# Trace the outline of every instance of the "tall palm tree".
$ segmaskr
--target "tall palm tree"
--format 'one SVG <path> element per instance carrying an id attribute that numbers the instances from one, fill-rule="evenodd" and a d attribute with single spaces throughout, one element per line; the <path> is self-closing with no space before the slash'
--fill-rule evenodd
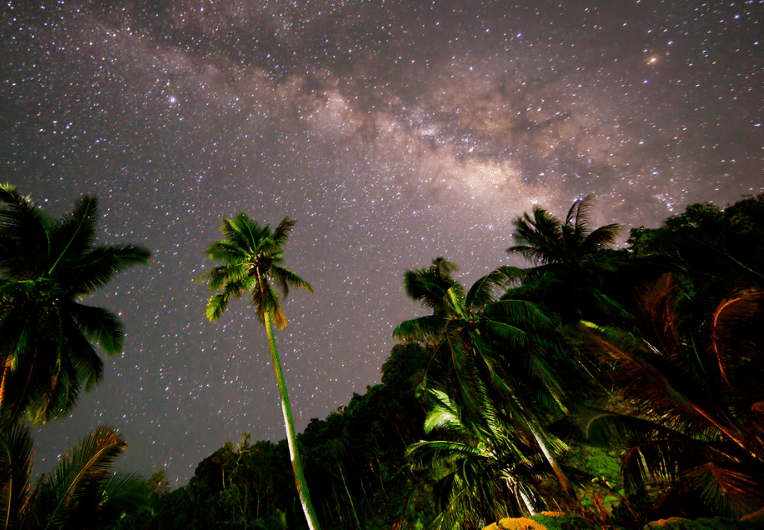
<path id="1" fill-rule="evenodd" d="M 762 336 L 758 324 L 764 314 L 764 291 L 755 288 L 737 291 L 720 302 L 703 329 L 684 331 L 677 311 L 678 289 L 670 274 L 642 297 L 642 327 L 638 336 L 614 329 L 602 328 L 587 322 L 588 332 L 581 337 L 612 366 L 612 380 L 631 406 L 626 412 L 596 411 L 588 423 L 589 432 L 596 438 L 622 439 L 623 445 L 622 469 L 626 487 L 637 491 L 649 481 L 667 487 L 666 499 L 695 508 L 704 504 L 712 513 L 739 517 L 760 508 L 764 502 L 764 396 L 760 382 L 764 372 L 764 359 L 761 354 Z"/>
<path id="2" fill-rule="evenodd" d="M 134 245 L 94 245 L 97 219 L 97 198 L 85 196 L 78 200 L 72 212 L 61 219 L 55 219 L 47 215 L 28 198 L 21 195 L 13 185 L 0 185 L 0 378 L 0 408 L 16 422 L 26 413 L 35 423 L 63 416 L 74 406 L 81 390 L 90 391 L 101 381 L 103 364 L 92 344 L 97 343 L 109 356 L 120 352 L 124 343 L 120 319 L 111 311 L 81 303 L 82 299 L 105 285 L 118 273 L 136 264 L 146 264 L 150 251 Z"/>
<path id="3" fill-rule="evenodd" d="M 280 330 L 287 326 L 287 320 L 283 312 L 276 287 L 280 288 L 282 297 L 286 297 L 291 287 L 313 291 L 309 283 L 283 265 L 283 249 L 295 222 L 286 216 L 272 232 L 269 225 L 262 226 L 241 211 L 233 220 L 224 219 L 220 228 L 225 238 L 212 244 L 206 252 L 211 260 L 222 263 L 196 279 L 208 282 L 208 289 L 216 292 L 207 302 L 206 315 L 211 322 L 217 320 L 225 311 L 232 297 L 237 298 L 247 292 L 250 296 L 250 301 L 266 331 L 273 365 L 282 404 L 282 408 L 297 490 L 309 527 L 313 530 L 319 530 L 319 525 L 310 497 L 298 449 L 293 419 L 286 387 L 273 333 L 273 324 Z"/>
<path id="4" fill-rule="evenodd" d="M 558 441 L 544 430 L 532 404 L 540 402 L 559 411 L 565 411 L 562 388 L 546 354 L 546 349 L 556 348 L 554 320 L 535 304 L 520 300 L 496 300 L 498 288 L 505 287 L 513 272 L 511 268 L 501 267 L 476 281 L 465 297 L 460 286 L 450 287 L 445 294 L 444 310 L 440 313 L 404 321 L 394 330 L 393 337 L 403 341 L 427 342 L 434 345 L 433 363 L 436 371 L 440 371 L 440 384 L 463 412 L 464 418 L 487 436 L 496 429 L 490 424 L 499 420 L 511 424 L 517 433 L 523 433 L 544 455 L 566 493 L 572 492 L 572 486 L 553 456 Z M 489 401 L 500 418 L 485 413 L 485 405 Z M 536 384 L 528 385 L 523 379 L 531 380 Z M 512 365 L 512 373 L 506 368 Z"/>
<path id="5" fill-rule="evenodd" d="M 60 459 L 54 471 L 39 477 L 33 487 L 31 483 L 33 444 L 28 427 L 6 423 L 0 431 L 0 530 L 36 530 L 46 528 L 66 530 L 101 528 L 116 522 L 126 513 L 144 506 L 149 498 L 144 479 L 134 474 L 116 473 L 111 469 L 115 459 L 122 454 L 127 444 L 115 430 L 107 426 L 101 426 Z"/>

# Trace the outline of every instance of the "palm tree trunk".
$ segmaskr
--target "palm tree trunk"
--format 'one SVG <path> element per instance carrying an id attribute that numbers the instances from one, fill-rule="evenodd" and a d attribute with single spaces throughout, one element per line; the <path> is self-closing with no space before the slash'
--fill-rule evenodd
<path id="1" fill-rule="evenodd" d="M 572 494 L 573 489 L 570 482 L 546 445 L 541 436 L 535 429 L 530 421 L 527 424 L 533 436 L 546 459 L 552 468 L 560 483 L 564 490 L 568 494 Z"/>
<path id="2" fill-rule="evenodd" d="M 318 520 L 310 498 L 309 492 L 298 450 L 295 430 L 287 390 L 282 371 L 275 342 L 271 317 L 267 309 L 264 313 L 265 326 L 281 401 L 291 462 L 295 478 L 295 482 L 302 507 L 310 530 L 320 530 Z"/>
<path id="3" fill-rule="evenodd" d="M 340 473 L 342 482 L 347 495 L 349 499 L 350 503 L 351 510 L 358 528 L 360 530 L 362 529 L 362 527 L 357 514 L 351 494 L 347 485 L 341 465 L 335 457 L 335 462 L 337 463 Z"/>

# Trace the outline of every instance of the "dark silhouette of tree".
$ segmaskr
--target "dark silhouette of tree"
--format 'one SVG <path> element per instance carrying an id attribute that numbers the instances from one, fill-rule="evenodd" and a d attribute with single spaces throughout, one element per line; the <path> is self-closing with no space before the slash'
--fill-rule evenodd
<path id="1" fill-rule="evenodd" d="M 265 327 L 273 365 L 279 390 L 295 482 L 306 519 L 311 530 L 319 530 L 318 520 L 310 498 L 308 487 L 298 449 L 293 419 L 286 387 L 273 333 L 273 323 L 279 329 L 286 327 L 287 321 L 281 306 L 275 285 L 280 288 L 283 297 L 287 296 L 290 286 L 314 292 L 309 283 L 283 265 L 283 249 L 295 222 L 287 217 L 271 232 L 269 225 L 261 226 L 244 212 L 240 212 L 233 220 L 223 219 L 221 230 L 225 238 L 212 244 L 206 252 L 211 260 L 223 263 L 197 278 L 208 282 L 209 290 L 216 291 L 207 304 L 206 315 L 210 321 L 217 320 L 225 311 L 232 297 L 236 298 L 248 293 L 259 320 Z"/>
<path id="2" fill-rule="evenodd" d="M 657 277 L 653 270 L 656 265 L 646 260 L 636 260 L 628 252 L 611 250 L 622 227 L 618 224 L 610 224 L 591 230 L 589 216 L 592 197 L 588 196 L 574 202 L 563 221 L 539 206 L 534 207 L 532 216 L 526 213 L 514 221 L 516 244 L 506 250 L 511 255 L 521 255 L 536 265 L 526 269 L 514 269 L 513 279 L 522 284 L 508 292 L 508 297 L 532 300 L 545 305 L 559 315 L 564 322 L 574 322 L 582 318 L 608 324 L 622 324 L 632 317 L 628 305 L 634 295 L 630 287 Z"/>
<path id="3" fill-rule="evenodd" d="M 764 285 L 764 195 L 746 198 L 722 209 L 712 204 L 691 204 L 680 214 L 667 218 L 660 228 L 632 228 L 628 242 L 632 255 L 641 258 L 664 257 L 683 295 L 678 308 L 683 320 L 698 317 L 691 325 L 698 326 L 714 308 L 719 299 L 738 288 Z"/>
<path id="4" fill-rule="evenodd" d="M 506 249 L 509 254 L 519 254 L 531 261 L 543 266 L 555 264 L 575 265 L 581 267 L 592 255 L 613 245 L 623 226 L 616 224 L 610 224 L 590 230 L 589 212 L 592 196 L 587 196 L 574 202 L 567 214 L 564 223 L 539 206 L 534 206 L 532 218 L 526 213 L 514 221 L 516 232 L 514 236 L 518 244 Z"/>
<path id="5" fill-rule="evenodd" d="M 437 316 L 447 310 L 446 301 L 446 294 L 449 288 L 461 289 L 460 285 L 451 275 L 458 271 L 458 267 L 453 263 L 446 260 L 441 256 L 433 260 L 431 267 L 406 271 L 404 275 L 404 288 L 408 297 L 424 306 L 432 309 Z"/>
<path id="6" fill-rule="evenodd" d="M 61 219 L 54 219 L 47 215 L 28 198 L 19 194 L 14 186 L 0 184 L 0 339 L 0 407 L 15 423 L 26 412 L 35 423 L 61 417 L 73 408 L 81 391 L 91 391 L 101 381 L 103 364 L 92 344 L 96 343 L 109 355 L 121 352 L 123 343 L 122 325 L 117 315 L 103 308 L 83 304 L 82 299 L 104 286 L 118 273 L 136 264 L 147 263 L 150 252 L 142 247 L 131 245 L 95 245 L 95 234 L 98 217 L 96 197 L 85 196 L 78 200 L 72 212 Z"/>

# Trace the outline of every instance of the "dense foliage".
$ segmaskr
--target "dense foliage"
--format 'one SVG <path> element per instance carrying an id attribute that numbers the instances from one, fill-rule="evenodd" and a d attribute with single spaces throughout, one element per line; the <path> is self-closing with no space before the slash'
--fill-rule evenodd
<path id="1" fill-rule="evenodd" d="M 764 197 L 747 198 L 723 210 L 710 205 L 692 205 L 657 229 L 633 228 L 626 249 L 612 249 L 619 226 L 589 227 L 589 199 L 576 202 L 562 221 L 541 208 L 517 219 L 517 244 L 509 249 L 536 262 L 526 269 L 500 266 L 466 291 L 454 277 L 459 268 L 442 257 L 404 274 L 403 288 L 430 313 L 399 325 L 394 334 L 402 340 L 383 366 L 382 382 L 323 420 L 313 420 L 299 437 L 308 483 L 320 485 L 313 495 L 323 528 L 474 528 L 503 516 L 525 514 L 548 508 L 580 513 L 597 523 L 637 528 L 648 519 L 666 515 L 743 514 L 761 506 L 764 401 L 757 382 L 761 380 L 760 291 L 764 261 Z M 201 463 L 188 486 L 155 494 L 153 511 L 123 522 L 123 528 L 301 528 L 302 522 L 286 458 L 286 443 L 251 442 L 246 434 L 238 445 L 228 444 Z"/>
<path id="2" fill-rule="evenodd" d="M 515 244 L 507 250 L 533 262 L 526 269 L 499 265 L 467 289 L 457 281 L 458 266 L 443 258 L 403 274 L 403 289 L 427 314 L 398 324 L 394 334 L 399 341 L 382 367 L 382 380 L 323 420 L 314 419 L 292 442 L 299 451 L 317 517 L 324 529 L 480 528 L 506 516 L 531 515 L 545 509 L 577 513 L 601 527 L 640 528 L 648 520 L 670 516 L 745 515 L 764 507 L 764 327 L 764 198 L 761 194 L 722 209 L 712 205 L 692 205 L 657 228 L 632 228 L 625 248 L 613 249 L 620 225 L 591 228 L 588 215 L 591 198 L 576 201 L 562 220 L 540 207 L 516 219 Z M 6 413 L 0 443 L 0 499 L 8 528 L 35 528 L 42 519 L 73 528 L 88 509 L 90 527 L 105 527 L 144 499 L 140 491 L 152 492 L 147 505 L 112 525 L 121 529 L 301 529 L 307 527 L 286 442 L 255 441 L 245 432 L 237 443 L 228 442 L 199 464 L 189 484 L 171 491 L 160 469 L 139 487 L 134 477 L 116 478 L 108 468 L 125 443 L 108 427 L 91 435 L 32 489 L 28 461 L 32 441 L 17 415 Z M 287 219 L 273 232 L 241 214 L 223 226 L 225 239 L 209 248 L 211 257 L 224 263 L 203 277 L 216 292 L 207 308 L 211 319 L 221 316 L 230 298 L 248 293 L 273 347 L 271 321 L 281 328 L 286 322 L 271 282 L 284 288 L 310 286 L 282 265 L 280 252 L 293 223 Z M 30 323 L 41 326 L 60 298 L 42 293 L 50 282 L 32 277 L 6 253 L 1 269 L 2 319 L 28 306 L 27 297 L 41 295 Z M 19 335 L 6 334 L 2 359 L 7 403 L 19 403 L 10 376 L 35 349 Z M 7 206 L 0 214 L 0 254 L 20 241 L 21 219 Z M 93 477 L 88 486 L 67 499 L 61 486 L 71 476 Z M 117 341 L 117 327 L 105 336 L 86 326 L 81 332 L 92 341 Z M 43 224 L 50 233 L 70 234 L 72 220 Z M 86 201 L 79 203 L 71 217 L 93 224 Z M 39 270 L 78 266 L 75 258 L 55 260 Z M 24 205 L 23 198 L 5 188 L 5 200 Z M 103 462 L 86 456 L 104 444 Z M 88 461 L 96 464 L 92 471 L 70 474 Z M 52 346 L 43 332 L 39 348 Z M 45 384 L 38 395 L 53 395 Z"/>

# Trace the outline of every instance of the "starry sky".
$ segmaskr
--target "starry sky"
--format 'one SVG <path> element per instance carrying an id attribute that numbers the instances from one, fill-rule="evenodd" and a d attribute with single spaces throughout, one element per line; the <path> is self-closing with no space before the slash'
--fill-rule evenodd
<path id="1" fill-rule="evenodd" d="M 136 242 L 154 251 L 149 265 L 128 270 L 91 300 L 120 314 L 126 328 L 125 353 L 106 360 L 104 382 L 64 420 L 36 430 L 38 471 L 51 470 L 57 456 L 100 422 L 118 426 L 130 444 L 121 467 L 147 475 L 161 466 L 175 485 L 184 485 L 202 459 L 246 430 L 255 439 L 281 440 L 284 430 L 265 334 L 245 300 L 233 304 L 219 322 L 207 323 L 203 313 L 209 293 L 190 279 L 209 268 L 204 249 L 220 237 L 220 220 L 242 210 L 273 227 L 286 215 L 298 221 L 286 248 L 286 265 L 313 284 L 315 295 L 295 291 L 284 308 L 291 325 L 276 335 L 299 431 L 314 417 L 322 418 L 380 379 L 380 367 L 393 345 L 391 331 L 400 321 L 425 313 L 402 293 L 402 273 L 441 255 L 461 266 L 460 280 L 467 285 L 508 259 L 513 219 L 539 203 L 561 217 L 576 198 L 594 193 L 593 223 L 655 226 L 690 203 L 712 201 L 722 206 L 764 189 L 764 1 L 621 0 L 428 1 L 380 0 L 6 0 L 0 8 L 0 166 L 3 176 L 54 216 L 64 214 L 84 192 L 98 196 L 102 217 L 99 242 Z"/>

